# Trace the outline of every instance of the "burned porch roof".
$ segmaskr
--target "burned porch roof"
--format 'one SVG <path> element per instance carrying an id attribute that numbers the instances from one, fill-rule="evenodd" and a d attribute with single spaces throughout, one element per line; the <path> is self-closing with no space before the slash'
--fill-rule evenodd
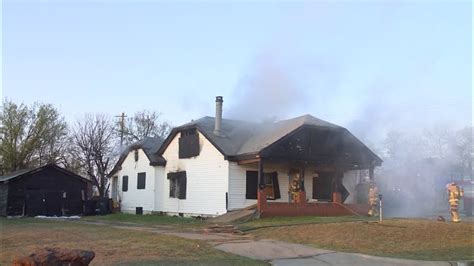
<path id="1" fill-rule="evenodd" d="M 238 160 L 256 158 L 291 159 L 309 161 L 314 161 L 318 158 L 330 157 L 336 160 L 342 160 L 347 164 L 381 165 L 382 160 L 347 130 L 347 129 L 309 115 L 294 118 L 273 123 L 258 123 L 226 119 L 222 119 L 220 136 L 214 133 L 215 121 L 214 117 L 204 117 L 181 126 L 174 128 L 157 153 L 162 154 L 176 134 L 184 130 L 196 128 L 229 160 Z"/>

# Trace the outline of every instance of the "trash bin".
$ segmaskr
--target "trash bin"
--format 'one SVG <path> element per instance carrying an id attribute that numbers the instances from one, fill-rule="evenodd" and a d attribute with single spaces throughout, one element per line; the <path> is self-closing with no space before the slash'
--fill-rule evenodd
<path id="1" fill-rule="evenodd" d="M 86 200 L 88 201 L 84 201 L 84 215 L 89 216 L 95 215 L 96 213 L 96 201 L 92 200 Z"/>
<path id="2" fill-rule="evenodd" d="M 96 214 L 101 215 L 105 215 L 110 213 L 109 200 L 110 199 L 104 198 L 103 199 L 99 199 L 97 200 L 96 209 Z"/>

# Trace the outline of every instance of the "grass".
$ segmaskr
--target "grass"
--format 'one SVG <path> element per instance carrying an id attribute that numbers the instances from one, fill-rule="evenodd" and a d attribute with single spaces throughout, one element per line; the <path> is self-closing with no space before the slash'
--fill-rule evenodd
<path id="1" fill-rule="evenodd" d="M 441 260 L 445 261 L 474 260 L 474 223 L 461 223 L 457 224 L 425 220 L 393 219 L 385 220 L 382 224 L 372 221 L 356 222 L 307 224 L 292 226 L 262 228 L 251 232 L 261 238 L 268 238 L 309 245 L 319 248 L 348 252 L 390 257 L 423 260 Z"/>
<path id="2" fill-rule="evenodd" d="M 140 231 L 114 228 L 109 226 L 87 224 L 68 221 L 61 221 L 41 220 L 32 218 L 12 219 L 0 218 L 0 265 L 9 265 L 14 258 L 28 255 L 37 248 L 56 247 L 85 249 L 94 251 L 97 255 L 90 265 L 154 265 L 158 264 L 187 265 L 265 265 L 265 263 L 229 254 L 215 249 L 202 241 L 198 241 Z"/>
<path id="3" fill-rule="evenodd" d="M 331 217 L 309 216 L 303 216 L 299 217 L 275 217 L 259 219 L 252 220 L 238 225 L 239 229 L 243 231 L 249 231 L 264 228 L 287 226 L 303 225 L 308 224 L 314 224 L 335 223 L 357 221 L 371 221 L 376 220 L 376 218 L 356 216 L 345 216 Z"/>
<path id="4" fill-rule="evenodd" d="M 140 215 L 119 213 L 100 216 L 86 216 L 81 218 L 82 221 L 91 221 L 108 222 L 127 223 L 131 223 L 150 226 L 155 225 L 163 225 L 179 227 L 199 227 L 207 225 L 202 220 L 194 218 L 186 217 L 169 216 L 161 215 Z"/>

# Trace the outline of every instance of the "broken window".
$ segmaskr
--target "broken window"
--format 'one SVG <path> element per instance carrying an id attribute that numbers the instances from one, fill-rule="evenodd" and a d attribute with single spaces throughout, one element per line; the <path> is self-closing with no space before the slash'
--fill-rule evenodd
<path id="1" fill-rule="evenodd" d="M 146 183 L 146 173 L 144 172 L 140 173 L 138 173 L 137 176 L 137 189 L 145 189 Z"/>
<path id="2" fill-rule="evenodd" d="M 271 173 L 264 173 L 265 183 L 265 190 L 267 195 L 267 199 L 273 200 L 281 198 L 277 172 L 273 172 Z M 246 199 L 257 199 L 258 183 L 258 171 L 246 171 Z"/>
<path id="3" fill-rule="evenodd" d="M 124 192 L 128 191 L 128 176 L 123 176 L 122 179 L 122 191 Z"/>
<path id="4" fill-rule="evenodd" d="M 191 129 L 185 130 L 181 132 L 181 136 L 179 139 L 179 158 L 188 158 L 198 156 L 200 152 L 199 141 L 199 136 L 196 129 L 194 128 L 195 129 Z"/>
<path id="5" fill-rule="evenodd" d="M 278 175 L 276 171 L 271 173 L 266 173 L 264 174 L 265 180 L 265 189 L 267 197 L 267 199 L 277 199 L 281 198 L 279 187 L 278 179 Z"/>
<path id="6" fill-rule="evenodd" d="M 167 177 L 169 181 L 170 185 L 170 192 L 169 197 L 174 198 L 182 199 L 186 199 L 186 192 L 187 182 L 186 171 L 181 171 L 183 172 L 168 173 Z"/>

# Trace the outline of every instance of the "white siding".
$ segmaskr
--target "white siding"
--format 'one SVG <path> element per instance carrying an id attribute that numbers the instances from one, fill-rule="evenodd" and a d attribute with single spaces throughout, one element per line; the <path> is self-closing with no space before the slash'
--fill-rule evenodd
<path id="1" fill-rule="evenodd" d="M 139 149 L 139 157 L 138 161 L 134 161 L 134 151 L 129 152 L 126 158 L 121 165 L 122 169 L 117 173 L 118 177 L 118 191 L 121 202 L 121 211 L 135 213 L 136 207 L 143 207 L 144 213 L 149 213 L 155 210 L 155 187 L 156 179 L 161 177 L 155 176 L 155 169 L 164 168 L 162 167 L 154 167 L 149 165 L 149 161 L 142 149 Z M 145 189 L 137 189 L 137 174 L 141 172 L 145 172 L 146 176 Z M 128 191 L 122 191 L 122 182 L 123 176 L 128 176 Z"/>
<path id="2" fill-rule="evenodd" d="M 200 153 L 197 157 L 179 159 L 179 140 L 180 134 L 177 134 L 162 155 L 167 161 L 163 178 L 157 186 L 161 188 L 156 196 L 160 197 L 161 204 L 159 210 L 171 214 L 182 213 L 185 215 L 197 215 L 214 216 L 226 213 L 226 194 L 228 191 L 228 170 L 229 164 L 221 153 L 199 132 Z M 186 171 L 187 179 L 187 186 L 186 199 L 169 198 L 169 181 L 166 174 L 172 172 Z"/>
<path id="3" fill-rule="evenodd" d="M 357 183 L 359 180 L 361 175 L 360 170 L 352 170 L 344 173 L 343 185 L 348 190 L 350 194 L 346 200 L 345 203 L 357 203 L 356 196 L 356 187 Z"/>
<path id="4" fill-rule="evenodd" d="M 163 199 L 162 195 L 165 194 L 169 193 L 167 187 L 163 187 L 164 179 L 166 179 L 165 171 L 165 167 L 154 167 L 155 173 L 155 185 L 154 190 L 155 188 L 154 203 L 154 211 L 162 211 L 163 209 Z"/>
<path id="5" fill-rule="evenodd" d="M 251 199 L 246 199 L 246 171 L 258 171 L 258 167 L 257 164 L 239 165 L 235 162 L 230 162 L 229 165 L 229 210 L 233 210 L 243 208 L 257 203 L 257 200 Z M 281 198 L 276 200 L 269 200 L 269 202 L 288 202 L 288 190 L 289 180 L 288 173 L 289 167 L 282 165 L 264 164 L 264 173 L 274 172 L 278 172 L 278 178 L 280 190 Z"/>

